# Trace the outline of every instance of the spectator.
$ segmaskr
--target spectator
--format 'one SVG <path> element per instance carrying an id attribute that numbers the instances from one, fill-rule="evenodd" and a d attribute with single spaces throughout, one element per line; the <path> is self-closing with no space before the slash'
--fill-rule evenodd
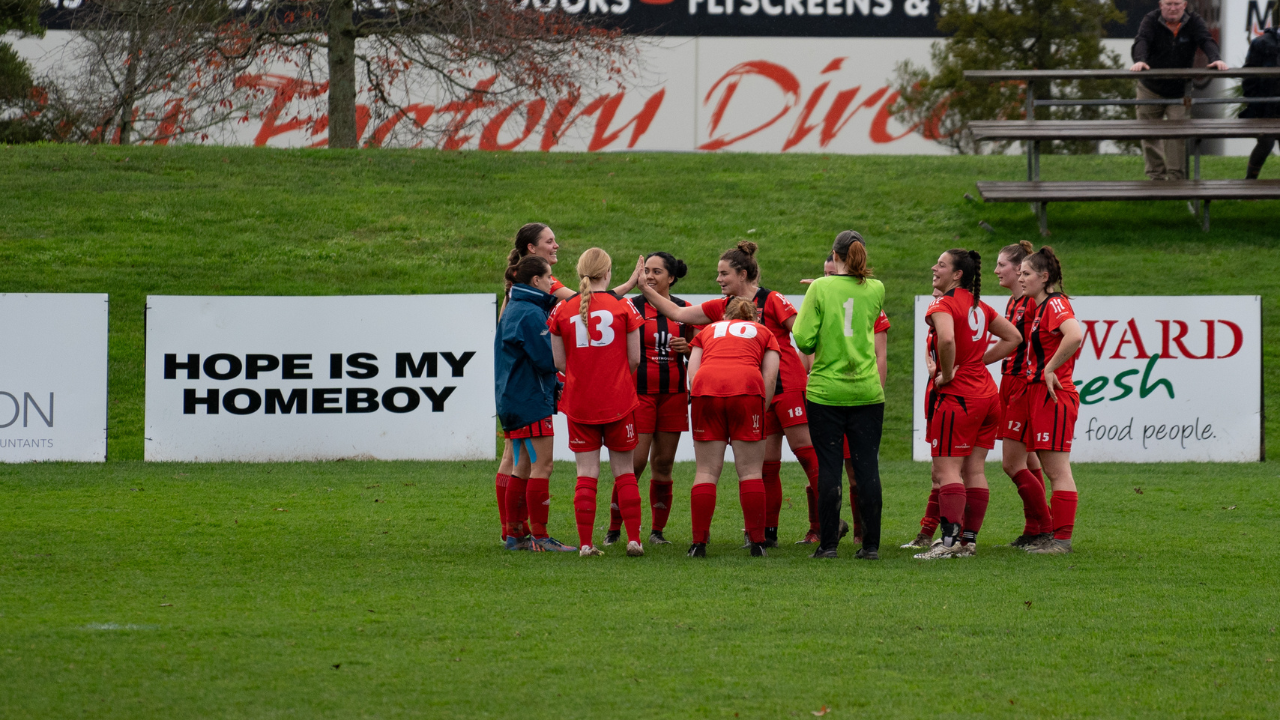
<path id="1" fill-rule="evenodd" d="M 1244 66 L 1248 68 L 1257 67 L 1275 68 L 1280 66 L 1280 32 L 1275 23 L 1251 42 Z M 1279 138 L 1273 135 L 1259 138 L 1249 158 L 1246 179 L 1257 179 L 1264 163 Z M 1247 78 L 1242 83 L 1244 97 L 1280 97 L 1280 78 Z M 1280 103 L 1251 103 L 1239 114 L 1240 118 L 1280 118 Z M 1276 12 L 1280 20 L 1280 6 Z"/>
<path id="2" fill-rule="evenodd" d="M 1136 72 L 1152 69 L 1175 68 L 1192 68 L 1197 50 L 1205 52 L 1209 69 L 1226 70 L 1228 65 L 1220 59 L 1219 48 L 1202 17 L 1187 10 L 1186 0 L 1160 0 L 1158 9 L 1151 11 L 1142 20 L 1131 51 L 1134 63 L 1129 70 Z M 1141 100 L 1176 100 L 1169 104 L 1138 105 L 1137 119 L 1148 120 L 1162 119 L 1179 120 L 1188 118 L 1188 107 L 1181 102 L 1185 94 L 1185 80 L 1176 79 L 1144 79 L 1139 82 L 1136 96 Z M 1146 176 L 1153 180 L 1185 180 L 1185 142 L 1182 138 L 1161 141 L 1142 141 Z"/>

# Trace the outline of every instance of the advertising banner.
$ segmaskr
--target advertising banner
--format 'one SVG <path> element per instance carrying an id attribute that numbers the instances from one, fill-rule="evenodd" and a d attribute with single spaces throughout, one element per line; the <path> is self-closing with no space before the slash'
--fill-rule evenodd
<path id="1" fill-rule="evenodd" d="M 343 458 L 437 460 L 489 459 L 494 456 L 494 398 L 492 345 L 495 329 L 495 297 L 491 294 L 297 297 L 208 297 L 150 296 L 147 301 L 145 458 L 154 461 L 254 461 L 329 460 Z"/>
<path id="2" fill-rule="evenodd" d="M 0 348 L 0 462 L 65 461 L 106 461 L 107 444 L 108 297 L 104 294 L 0 294 L 0 319 L 4 340 Z"/>
<path id="3" fill-rule="evenodd" d="M 1083 296 L 1070 299 L 1085 338 L 1073 372 L 1081 402 L 1071 455 L 1073 462 L 1245 462 L 1262 460 L 1262 368 L 1261 305 L 1259 296 Z M 924 365 L 927 331 L 924 316 L 932 297 L 915 297 L 913 459 L 928 462 L 931 452 L 925 440 L 924 397 L 927 380 Z M 983 300 L 1003 314 L 1007 298 L 983 296 Z M 988 366 L 998 384 L 999 364 Z M 999 443 L 988 459 L 999 461 Z"/>

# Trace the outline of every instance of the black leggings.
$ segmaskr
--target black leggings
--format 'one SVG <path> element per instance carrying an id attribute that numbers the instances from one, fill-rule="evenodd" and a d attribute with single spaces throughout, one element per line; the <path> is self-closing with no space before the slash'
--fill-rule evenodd
<path id="1" fill-rule="evenodd" d="M 878 456 L 883 424 L 884 404 L 857 406 L 830 406 L 808 401 L 809 427 L 819 465 L 819 516 L 821 528 L 821 549 L 835 549 L 839 543 L 839 529 L 843 490 L 843 441 L 847 436 L 858 493 L 858 506 L 853 512 L 860 512 L 863 524 L 863 548 L 869 551 L 878 550 L 881 532 L 882 495 L 878 464 Z"/>
<path id="2" fill-rule="evenodd" d="M 1251 178 L 1256 178 L 1267 158 L 1271 153 L 1278 140 L 1280 140 L 1280 136 L 1263 136 L 1258 139 L 1254 149 L 1250 154 L 1248 166 L 1248 173 Z"/>

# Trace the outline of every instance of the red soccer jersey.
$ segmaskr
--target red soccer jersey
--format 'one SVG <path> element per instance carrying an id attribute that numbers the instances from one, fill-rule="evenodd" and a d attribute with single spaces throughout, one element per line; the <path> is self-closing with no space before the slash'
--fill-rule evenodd
<path id="1" fill-rule="evenodd" d="M 642 327 L 645 323 L 631 303 L 620 299 L 608 291 L 598 291 L 591 294 L 589 324 L 583 324 L 579 310 L 582 296 L 575 295 L 557 305 L 548 320 L 549 332 L 562 338 L 565 352 L 566 378 L 559 409 L 570 419 L 581 424 L 605 424 L 621 419 L 634 410 L 638 403 L 634 380 L 630 370 L 627 352 L 627 334 Z"/>
<path id="2" fill-rule="evenodd" d="M 757 309 L 757 321 L 771 331 L 778 345 L 781 359 L 775 396 L 788 391 L 803 391 L 807 384 L 807 374 L 798 352 L 792 344 L 791 334 L 784 322 L 798 314 L 794 306 L 781 294 L 765 288 L 759 288 L 754 298 Z M 700 306 L 704 314 L 713 322 L 721 321 L 730 299 L 726 297 L 705 302 Z"/>
<path id="3" fill-rule="evenodd" d="M 953 318 L 955 342 L 955 373 L 951 382 L 938 388 L 939 392 L 956 396 L 981 398 L 998 394 L 998 389 L 982 361 L 983 356 L 988 348 L 989 325 L 999 314 L 986 303 L 979 303 L 975 308 L 973 294 L 962 288 L 955 288 L 933 301 L 926 313 L 926 319 L 937 313 L 944 312 Z"/>
<path id="4" fill-rule="evenodd" d="M 780 351 L 775 335 L 761 324 L 744 320 L 721 321 L 709 325 L 692 340 L 692 345 L 703 349 L 701 360 L 691 390 L 693 396 L 707 396 L 726 397 L 742 395 L 765 396 L 765 387 L 760 367 L 766 350 Z"/>
<path id="5" fill-rule="evenodd" d="M 1034 319 L 1036 306 L 1034 300 L 1029 296 L 1025 295 L 1017 299 L 1009 298 L 1004 316 L 1022 335 L 1022 341 L 1014 352 L 1003 360 L 1001 368 L 1002 375 L 1009 376 L 1025 376 L 1027 369 L 1026 365 L 1031 325 Z"/>
<path id="6" fill-rule="evenodd" d="M 670 344 L 673 337 L 684 337 L 687 341 L 693 337 L 693 327 L 667 318 L 661 314 L 641 296 L 635 296 L 631 301 L 645 321 L 642 337 L 642 354 L 636 377 L 637 392 L 642 395 L 676 393 L 686 392 L 687 355 L 671 352 Z M 673 295 L 670 300 L 680 307 L 688 307 L 690 303 Z"/>
<path id="7" fill-rule="evenodd" d="M 566 287 L 552 275 L 551 278 L 551 287 L 549 293 L 554 295 L 558 290 Z"/>
<path id="8" fill-rule="evenodd" d="M 1052 293 L 1047 296 L 1045 303 L 1037 308 L 1029 331 L 1030 342 L 1026 364 L 1028 380 L 1033 383 L 1042 382 L 1044 370 L 1060 346 L 1062 338 L 1060 327 L 1065 321 L 1076 318 L 1068 297 L 1060 293 Z M 1077 392 L 1072 379 L 1075 362 L 1080 353 L 1079 349 L 1055 371 L 1065 392 Z"/>
<path id="9" fill-rule="evenodd" d="M 882 310 L 874 324 L 873 334 L 877 334 L 887 332 L 891 327 L 890 321 Z"/>

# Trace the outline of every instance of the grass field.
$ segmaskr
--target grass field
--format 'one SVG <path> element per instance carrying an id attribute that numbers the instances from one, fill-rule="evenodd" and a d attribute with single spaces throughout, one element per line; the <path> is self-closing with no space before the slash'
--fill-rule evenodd
<path id="1" fill-rule="evenodd" d="M 998 546 L 1021 531 L 1016 496 L 996 465 L 990 466 L 993 499 L 978 559 L 920 566 L 895 546 L 914 534 L 929 473 L 909 458 L 910 296 L 928 291 L 928 269 L 941 249 L 959 244 L 985 253 L 1036 231 L 1026 206 L 984 206 L 963 199 L 976 179 L 1017 179 L 1021 159 L 723 155 L 504 155 L 164 148 L 0 147 L 0 291 L 111 293 L 110 463 L 0 466 L 0 717 L 806 717 L 826 705 L 834 717 L 1274 717 L 1280 710 L 1280 609 L 1279 490 L 1275 465 L 1082 466 L 1076 554 L 1040 559 Z M 567 266 L 589 245 L 602 245 L 618 259 L 667 248 L 690 261 L 687 292 L 713 292 L 713 257 L 739 237 L 759 240 L 766 286 L 792 293 L 817 272 L 836 230 L 863 230 L 894 321 L 884 457 L 886 532 L 881 563 L 813 563 L 794 545 L 756 562 L 735 549 L 740 516 L 731 483 L 724 486 L 707 563 L 684 559 L 692 467 L 679 465 L 670 545 L 634 561 L 615 551 L 596 562 L 498 550 L 491 484 L 495 463 L 142 464 L 143 306 L 147 294 L 363 294 L 495 290 L 513 228 L 534 218 L 555 226 Z M 1069 291 L 1080 294 L 1262 294 L 1269 439 L 1276 448 L 1280 366 L 1278 203 L 1221 202 L 1208 235 L 1177 203 L 1062 205 L 1049 211 Z M 1138 157 L 1046 157 L 1045 178 L 1140 178 Z M 552 478 L 553 532 L 570 541 L 572 468 L 562 464 Z M 785 468 L 784 536 L 804 526 L 801 475 Z M 1242 176 L 1244 158 L 1207 158 L 1206 177 Z"/>

